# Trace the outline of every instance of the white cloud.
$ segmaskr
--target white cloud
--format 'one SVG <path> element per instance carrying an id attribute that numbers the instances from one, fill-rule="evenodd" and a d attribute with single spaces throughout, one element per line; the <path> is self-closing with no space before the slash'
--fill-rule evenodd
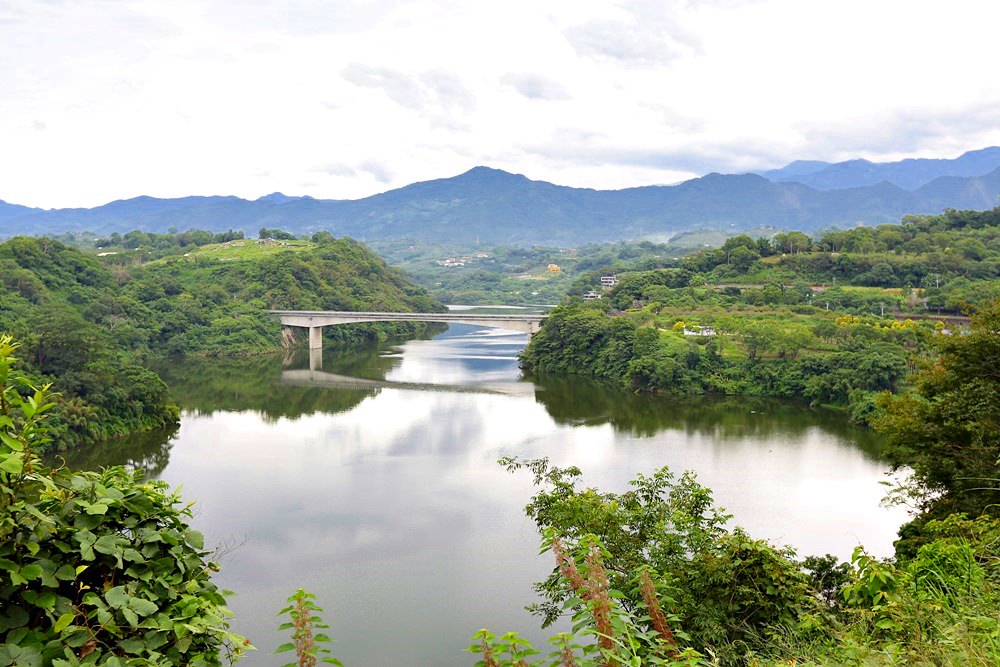
<path id="1" fill-rule="evenodd" d="M 392 100 L 406 108 L 420 109 L 424 106 L 425 100 L 424 91 L 415 78 L 394 70 L 386 68 L 371 67 L 360 63 L 352 63 L 343 70 L 343 75 L 346 80 L 359 86 L 381 89 Z"/>
<path id="2" fill-rule="evenodd" d="M 101 0 L 0 0 L 0 199 L 37 206 L 93 205 L 135 195 L 235 194 L 251 198 L 276 190 L 325 198 L 361 197 L 418 180 L 451 176 L 480 163 L 559 183 L 608 188 L 674 181 L 710 171 L 736 171 L 772 167 L 793 159 L 895 159 L 904 155 L 945 156 L 1000 142 L 1000 82 L 988 72 L 1000 7 L 974 0 L 955 0 L 948 4 L 906 1 L 684 0 L 510 0 L 502 5 L 464 0 L 263 0 L 249 4 L 218 0 L 140 0 L 124 3 Z"/>
<path id="3" fill-rule="evenodd" d="M 569 100 L 571 96 L 564 86 L 558 82 L 541 75 L 526 73 L 507 73 L 500 77 L 501 82 L 512 87 L 525 97 L 529 99 L 542 100 Z"/>

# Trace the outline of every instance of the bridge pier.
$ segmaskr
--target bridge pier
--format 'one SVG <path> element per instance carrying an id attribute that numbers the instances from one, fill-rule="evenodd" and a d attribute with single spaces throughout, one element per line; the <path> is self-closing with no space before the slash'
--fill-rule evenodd
<path id="1" fill-rule="evenodd" d="M 309 350 L 322 349 L 323 344 L 322 341 L 322 327 L 318 326 L 309 327 Z"/>

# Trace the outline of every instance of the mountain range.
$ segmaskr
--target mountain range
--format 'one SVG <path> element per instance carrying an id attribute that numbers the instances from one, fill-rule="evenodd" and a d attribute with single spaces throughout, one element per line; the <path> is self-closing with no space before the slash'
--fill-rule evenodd
<path id="1" fill-rule="evenodd" d="M 833 163 L 818 161 L 795 161 L 782 168 L 758 173 L 769 180 L 777 182 L 797 182 L 819 190 L 830 190 L 862 187 L 887 182 L 908 190 L 914 190 L 938 178 L 945 176 L 972 177 L 984 175 L 1000 167 L 1000 147 L 990 147 L 967 152 L 954 159 L 933 159 L 921 158 L 882 163 L 875 163 L 862 159 Z"/>
<path id="2" fill-rule="evenodd" d="M 260 227 L 278 228 L 300 234 L 324 230 L 362 240 L 401 238 L 430 241 L 573 245 L 588 242 L 660 236 L 691 229 L 749 230 L 767 226 L 808 231 L 826 227 L 897 223 L 904 214 L 939 213 L 945 208 L 986 209 L 996 206 L 1000 192 L 1000 148 L 994 147 L 964 154 L 953 160 L 909 160 L 882 164 L 856 160 L 836 164 L 799 161 L 763 174 L 711 174 L 671 186 L 646 186 L 611 191 L 561 186 L 486 167 L 477 167 L 458 176 L 417 183 L 358 200 L 325 200 L 274 193 L 252 201 L 229 195 L 164 199 L 142 196 L 88 209 L 36 209 L 0 201 L 0 236 L 90 231 L 102 234 L 140 229 L 161 232 L 170 228 L 241 229 L 254 236 Z"/>

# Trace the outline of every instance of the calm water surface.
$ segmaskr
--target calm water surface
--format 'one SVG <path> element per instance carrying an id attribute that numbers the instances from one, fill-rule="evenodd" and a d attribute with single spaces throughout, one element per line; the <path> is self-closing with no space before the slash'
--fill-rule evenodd
<path id="1" fill-rule="evenodd" d="M 888 554 L 903 511 L 880 508 L 886 466 L 877 458 L 879 443 L 872 434 L 849 426 L 842 416 L 785 403 L 741 400 L 675 400 L 627 395 L 581 380 L 533 383 L 520 380 L 515 355 L 527 343 L 524 335 L 454 324 L 445 334 L 381 349 L 325 352 L 324 363 L 303 358 L 172 364 L 160 369 L 184 410 L 179 430 L 106 446 L 70 463 L 79 467 L 124 463 L 142 466 L 197 502 L 195 525 L 206 534 L 207 543 L 234 547 L 224 558 L 219 584 L 240 594 L 231 600 L 236 629 L 250 637 L 260 650 L 241 663 L 249 666 L 278 664 L 271 652 L 280 643 L 275 613 L 296 587 L 316 593 L 337 640 L 334 653 L 349 666 L 420 665 L 470 665 L 475 659 L 461 652 L 477 628 L 520 631 L 538 644 L 548 635 L 522 607 L 535 599 L 530 585 L 551 570 L 550 558 L 538 555 L 538 534 L 522 510 L 533 491 L 528 474 L 508 475 L 495 462 L 501 456 L 549 457 L 556 465 L 580 465 L 589 484 L 624 491 L 627 480 L 665 465 L 678 473 L 691 468 L 750 534 L 793 546 L 803 555 L 831 552 L 845 559 L 859 542 L 876 554 Z"/>

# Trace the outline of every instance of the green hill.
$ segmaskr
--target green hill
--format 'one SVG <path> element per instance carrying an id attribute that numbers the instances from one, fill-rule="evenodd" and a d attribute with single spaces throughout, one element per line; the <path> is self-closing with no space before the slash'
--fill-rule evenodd
<path id="1" fill-rule="evenodd" d="M 19 353 L 38 382 L 57 380 L 62 392 L 57 410 L 57 443 L 76 444 L 174 424 L 178 413 L 161 379 L 143 365 L 147 359 L 169 355 L 236 356 L 277 351 L 283 346 L 281 326 L 266 313 L 270 309 L 437 311 L 444 308 L 358 242 L 328 238 L 319 243 L 297 243 L 287 247 L 250 242 L 241 247 L 203 246 L 185 256 L 175 256 L 138 266 L 126 255 L 98 259 L 50 239 L 18 237 L 0 245 L 0 331 L 11 333 L 24 344 Z M 327 341 L 368 340 L 415 331 L 423 325 L 412 323 L 383 323 L 330 330 Z"/>

